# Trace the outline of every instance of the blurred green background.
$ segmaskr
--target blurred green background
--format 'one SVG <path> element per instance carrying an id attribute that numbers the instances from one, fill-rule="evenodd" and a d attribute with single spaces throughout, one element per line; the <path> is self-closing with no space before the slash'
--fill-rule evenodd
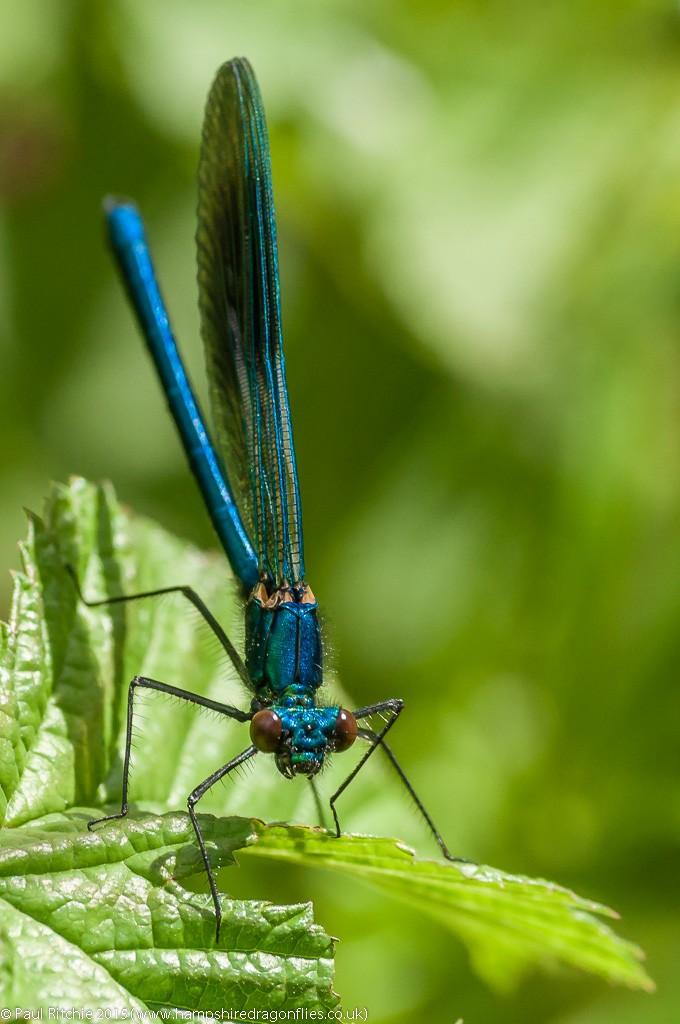
<path id="1" fill-rule="evenodd" d="M 408 700 L 395 747 L 454 851 L 503 868 L 555 879 L 622 911 L 621 932 L 645 946 L 657 996 L 630 994 L 572 974 L 529 978 L 511 993 L 491 993 L 473 975 L 462 950 L 439 926 L 347 881 L 281 877 L 280 899 L 315 897 L 319 921 L 339 934 L 338 985 L 347 1006 L 368 1006 L 371 1021 L 455 1020 L 579 1024 L 676 1023 L 680 1000 L 678 895 L 680 656 L 680 11 L 671 2 L 414 2 L 161 0 L 0 4 L 0 280 L 2 565 L 17 567 L 16 542 L 26 531 L 21 506 L 39 509 L 50 479 L 110 477 L 123 501 L 206 547 L 215 543 L 103 243 L 101 197 L 109 191 L 134 196 L 144 212 L 177 332 L 198 384 L 202 379 L 194 264 L 195 171 L 203 105 L 217 65 L 233 55 L 248 55 L 256 69 L 268 112 L 279 227 L 285 343 L 303 498 L 309 578 L 326 611 L 335 666 L 359 704 L 398 695 Z M 1 602 L 5 612 L 11 583 L 3 574 Z"/>

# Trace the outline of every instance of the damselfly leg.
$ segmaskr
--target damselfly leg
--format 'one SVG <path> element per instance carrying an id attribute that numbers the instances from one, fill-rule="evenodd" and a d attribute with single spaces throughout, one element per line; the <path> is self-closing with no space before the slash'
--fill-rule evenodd
<path id="1" fill-rule="evenodd" d="M 339 819 L 335 805 L 337 800 L 358 774 L 374 751 L 379 747 L 383 750 L 423 819 L 445 858 L 451 861 L 467 863 L 467 859 L 455 856 L 451 854 L 432 818 L 414 789 L 386 741 L 385 736 L 394 724 L 403 710 L 404 702 L 400 699 L 391 699 L 355 711 L 354 716 L 358 722 L 373 715 L 388 716 L 383 728 L 378 731 L 368 728 L 359 728 L 357 736 L 369 744 L 369 748 L 330 799 L 330 805 L 338 837 L 341 833 Z"/>
<path id="2" fill-rule="evenodd" d="M 129 683 L 128 694 L 126 734 L 123 765 L 121 807 L 120 811 L 88 821 L 88 829 L 103 823 L 124 818 L 128 812 L 129 775 L 130 771 L 134 715 L 135 692 L 140 688 L 159 692 L 218 713 L 241 723 L 251 721 L 253 710 L 247 712 L 164 682 L 146 677 L 137 676 Z M 73 580 L 80 599 L 88 607 L 100 607 L 173 593 L 179 593 L 191 602 L 200 613 L 220 642 L 236 670 L 247 678 L 246 670 L 240 657 L 217 621 L 201 599 L 192 588 L 184 586 L 171 587 L 129 595 L 123 595 L 92 601 L 85 598 L 80 587 L 77 575 L 70 565 L 66 569 Z M 191 792 L 187 801 L 188 811 L 197 840 L 207 874 L 216 917 L 216 942 L 220 940 L 221 913 L 218 892 L 205 843 L 194 808 L 200 799 L 214 784 L 258 752 L 252 745 L 213 773 Z"/>

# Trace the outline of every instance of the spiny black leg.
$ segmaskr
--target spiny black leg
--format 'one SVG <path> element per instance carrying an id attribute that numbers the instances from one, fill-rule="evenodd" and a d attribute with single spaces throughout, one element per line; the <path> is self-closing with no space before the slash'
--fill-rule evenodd
<path id="1" fill-rule="evenodd" d="M 143 681 L 141 677 L 135 677 L 131 682 L 128 689 L 127 718 L 126 736 L 123 769 L 121 811 L 112 814 L 88 821 L 87 828 L 91 831 L 94 826 L 101 823 L 122 818 L 126 816 L 128 809 L 128 782 L 131 752 L 134 692 L 138 685 L 144 685 L 144 681 L 151 684 L 151 680 Z"/>
<path id="2" fill-rule="evenodd" d="M 190 586 L 174 586 L 128 595 L 121 595 L 93 601 L 87 600 L 83 595 L 76 572 L 71 565 L 66 564 L 65 568 L 73 581 L 80 600 L 88 607 L 93 608 L 113 604 L 118 604 L 141 599 L 161 596 L 166 594 L 179 593 L 189 600 L 198 611 L 218 639 L 221 645 L 234 666 L 239 676 L 246 686 L 250 687 L 250 680 L 244 662 L 220 625 L 197 593 Z"/>
<path id="3" fill-rule="evenodd" d="M 359 729 L 358 736 L 375 746 L 380 746 L 384 751 L 430 830 L 445 858 L 451 861 L 465 863 L 470 863 L 466 858 L 458 857 L 451 854 L 434 822 L 395 757 L 389 745 L 375 732 L 369 729 Z"/>
<path id="4" fill-rule="evenodd" d="M 189 795 L 187 803 L 189 813 L 203 859 L 208 878 L 214 906 L 216 919 L 216 945 L 219 941 L 221 922 L 221 911 L 217 889 L 205 844 L 194 809 L 197 802 L 215 783 L 258 752 L 256 746 L 250 746 L 240 754 L 225 765 L 213 773 Z"/>
<path id="5" fill-rule="evenodd" d="M 382 714 L 386 712 L 392 714 L 396 719 L 403 709 L 404 703 L 403 699 L 393 698 L 359 709 L 354 712 L 354 716 L 357 721 L 375 714 Z"/>
<path id="6" fill-rule="evenodd" d="M 403 708 L 403 700 L 393 699 L 360 709 L 353 714 L 357 720 L 374 714 L 389 713 L 391 716 L 380 732 L 376 734 L 376 739 L 348 776 L 332 796 L 329 801 L 336 829 L 336 836 L 340 838 L 341 830 L 335 804 L 338 798 L 356 776 L 381 741 L 397 719 Z"/>
<path id="7" fill-rule="evenodd" d="M 248 721 L 252 716 L 252 712 L 246 712 L 156 680 L 137 676 L 130 683 L 128 693 L 126 738 L 123 768 L 121 811 L 113 814 L 88 822 L 88 829 L 95 825 L 100 823 L 125 817 L 128 810 L 128 783 L 131 755 L 131 748 L 135 690 L 139 687 L 158 691 L 201 706 L 225 715 L 240 722 Z"/>
<path id="8" fill-rule="evenodd" d="M 433 836 L 446 859 L 456 862 L 469 863 L 465 858 L 455 857 L 451 854 L 434 822 L 409 781 L 384 738 L 387 732 L 394 723 L 403 709 L 403 700 L 393 699 L 363 708 L 354 713 L 357 720 L 369 717 L 373 714 L 389 713 L 391 717 L 383 729 L 378 732 L 371 729 L 359 729 L 357 735 L 370 744 L 368 751 L 333 796 L 330 801 L 336 827 L 336 834 L 340 835 L 339 821 L 334 804 L 340 794 L 354 778 L 376 748 L 380 746 L 384 751 L 429 828 Z"/>

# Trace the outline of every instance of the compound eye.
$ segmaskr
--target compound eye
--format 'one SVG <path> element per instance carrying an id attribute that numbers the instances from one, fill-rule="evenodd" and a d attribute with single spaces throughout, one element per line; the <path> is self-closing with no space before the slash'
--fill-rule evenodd
<path id="1" fill-rule="evenodd" d="M 335 752 L 341 752 L 349 749 L 357 738 L 358 728 L 356 720 L 353 714 L 345 709 L 340 709 L 333 732 L 333 744 Z"/>
<path id="2" fill-rule="evenodd" d="M 258 711 L 253 717 L 250 724 L 250 735 L 252 743 L 260 752 L 273 753 L 277 751 L 282 731 L 282 722 L 279 716 L 273 710 L 264 708 Z"/>

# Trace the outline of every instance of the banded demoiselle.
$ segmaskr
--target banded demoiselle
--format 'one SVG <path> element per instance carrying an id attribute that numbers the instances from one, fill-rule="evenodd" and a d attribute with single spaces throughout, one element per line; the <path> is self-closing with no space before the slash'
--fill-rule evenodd
<path id="1" fill-rule="evenodd" d="M 341 833 L 335 802 L 378 747 L 382 748 L 422 815 L 445 857 L 454 859 L 384 739 L 403 709 L 403 700 L 391 699 L 352 711 L 317 701 L 322 679 L 323 646 L 316 599 L 305 577 L 299 490 L 282 349 L 277 246 L 267 128 L 259 88 L 249 63 L 240 57 L 225 64 L 218 72 L 207 100 L 198 175 L 199 192 L 197 243 L 201 319 L 216 440 L 213 445 L 181 360 L 157 282 L 139 211 L 130 201 L 107 200 L 105 206 L 111 246 L 190 465 L 242 593 L 245 616 L 245 658 L 241 656 L 195 590 L 181 586 L 92 602 L 94 606 L 178 591 L 193 604 L 213 631 L 252 698 L 247 711 L 226 705 L 161 681 L 137 675 L 129 685 L 121 811 L 89 822 L 90 826 L 127 815 L 134 694 L 138 688 L 154 689 L 250 725 L 250 741 L 240 754 L 212 772 L 188 797 L 188 810 L 209 879 L 219 937 L 221 914 L 217 888 L 195 809 L 200 798 L 218 781 L 258 753 L 272 754 L 280 774 L 289 779 L 301 774 L 312 782 L 332 754 L 346 751 L 358 739 L 366 744 L 365 751 L 330 801 L 337 836 Z M 380 729 L 371 729 L 367 720 L 379 715 Z"/>

